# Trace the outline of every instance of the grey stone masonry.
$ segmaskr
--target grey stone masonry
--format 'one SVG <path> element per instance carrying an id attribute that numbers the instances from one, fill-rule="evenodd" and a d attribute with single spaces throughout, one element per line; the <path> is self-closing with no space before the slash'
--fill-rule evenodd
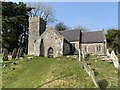
<path id="1" fill-rule="evenodd" d="M 46 22 L 42 20 L 39 16 L 34 16 L 36 17 L 29 17 L 29 33 L 28 46 L 28 54 L 30 55 L 34 54 L 34 45 L 36 41 L 39 37 L 45 30 L 46 28 Z"/>
<path id="2" fill-rule="evenodd" d="M 53 57 L 56 57 L 64 55 L 63 54 L 63 49 L 64 37 L 57 32 L 57 31 L 52 28 L 48 27 L 44 33 L 42 34 L 40 38 L 42 40 L 38 40 L 42 42 L 40 43 L 43 44 L 39 46 L 42 46 L 40 52 L 40 54 L 41 52 L 43 56 L 48 57 L 48 52 L 49 48 L 52 48 L 53 50 Z"/>

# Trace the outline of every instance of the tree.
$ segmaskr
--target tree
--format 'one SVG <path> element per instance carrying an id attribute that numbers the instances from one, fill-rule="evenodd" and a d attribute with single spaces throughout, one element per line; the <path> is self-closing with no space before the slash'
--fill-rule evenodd
<path id="1" fill-rule="evenodd" d="M 80 31 L 86 32 L 89 30 L 84 27 L 80 25 L 77 25 L 73 28 L 75 29 L 82 30 Z"/>
<path id="2" fill-rule="evenodd" d="M 52 23 L 50 22 L 54 23 L 52 22 L 56 21 L 54 14 L 54 9 L 51 7 L 53 6 L 47 5 L 40 3 L 36 2 L 38 3 L 26 3 L 28 7 L 31 7 L 32 9 L 30 13 L 29 11 L 29 16 L 41 16 L 39 17 L 48 23 L 46 24 Z"/>
<path id="3" fill-rule="evenodd" d="M 110 29 L 108 30 L 107 31 L 106 37 L 107 39 L 107 44 L 108 48 L 112 48 L 114 50 L 118 53 L 120 53 L 120 40 L 119 42 L 120 38 L 120 30 L 114 29 Z"/>
<path id="4" fill-rule="evenodd" d="M 21 2 L 20 1 L 17 5 L 17 3 L 9 2 L 2 2 L 2 47 L 7 48 L 10 52 L 11 50 L 11 53 L 14 48 L 18 48 L 19 46 L 23 46 L 25 47 L 27 43 L 27 39 L 28 25 L 28 16 L 29 18 L 28 14 L 31 10 L 31 8 L 26 7 L 26 4 L 25 4 Z"/>
<path id="5" fill-rule="evenodd" d="M 65 26 L 63 22 L 60 22 L 56 24 L 55 27 L 56 30 L 60 31 L 64 30 L 69 29 L 66 25 Z"/>

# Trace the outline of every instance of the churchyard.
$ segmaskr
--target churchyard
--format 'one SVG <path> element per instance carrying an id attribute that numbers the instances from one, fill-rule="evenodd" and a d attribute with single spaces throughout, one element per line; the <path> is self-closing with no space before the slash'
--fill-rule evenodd
<path id="1" fill-rule="evenodd" d="M 50 58 L 34 56 L 35 57 L 26 55 L 25 58 L 21 59 L 17 59 L 15 60 L 10 57 L 8 59 L 10 60 L 2 62 L 2 72 L 3 70 L 2 77 L 2 84 L 3 88 L 96 88 L 96 87 L 93 82 L 93 81 L 89 75 L 86 72 L 82 64 L 82 61 L 78 61 L 78 58 L 76 58 L 72 56 L 64 56 L 57 58 Z M 96 79 L 98 83 L 101 87 L 114 88 L 114 89 L 117 88 L 118 84 L 118 74 L 117 70 L 112 63 L 100 60 L 102 58 L 96 58 L 96 56 L 90 56 L 86 59 L 86 63 L 91 67 L 95 74 Z"/>
<path id="2" fill-rule="evenodd" d="M 114 14 L 112 13 L 107 15 L 106 12 L 100 12 L 94 15 L 93 13 L 98 11 L 98 9 L 105 7 L 100 6 L 97 10 L 96 2 L 94 8 L 92 3 L 92 8 L 86 10 L 86 6 L 81 8 L 74 8 L 70 6 L 74 11 L 77 10 L 77 15 L 76 12 L 71 12 L 71 8 L 60 8 L 63 6 L 57 4 L 54 6 L 61 7 L 58 9 L 55 7 L 56 13 L 51 6 L 40 3 L 35 4 L 29 3 L 19 2 L 21 3 L 13 2 L 2 2 L 1 8 L 2 12 L 2 18 L 0 18 L 2 22 L 2 33 L 1 31 L 2 38 L 0 41 L 3 43 L 0 46 L 0 53 L 3 55 L 0 55 L 0 87 L 2 84 L 2 88 L 20 88 L 18 89 L 27 88 L 35 88 L 35 90 L 41 88 L 89 88 L 99 88 L 103 89 L 110 88 L 118 90 L 118 70 L 120 67 L 120 41 L 119 43 L 120 35 L 120 31 L 112 24 L 110 26 L 106 25 L 107 24 L 102 25 L 105 20 L 103 18 L 103 13 L 107 16 Z M 98 19 L 103 20 L 103 21 L 97 25 Z M 107 20 L 107 23 L 112 21 L 112 18 Z M 77 57 L 75 56 L 77 55 L 81 56 L 81 59 Z M 93 10 L 91 12 L 92 16 L 90 16 L 89 11 Z M 92 26 L 91 20 L 95 21 Z M 84 25 L 86 21 L 90 21 L 88 25 L 87 24 L 88 22 Z M 85 11 L 81 13 L 80 9 Z M 88 14 L 84 14 L 84 12 L 88 12 Z M 65 23 L 71 26 L 66 26 Z M 83 4 L 78 6 L 84 6 Z M 68 14 L 70 10 L 71 14 Z M 65 15 L 68 18 L 64 18 Z M 87 16 L 89 18 L 83 18 Z M 61 22 L 58 20 L 64 20 Z M 96 56 L 100 54 L 102 56 Z M 68 4 L 64 5 L 67 7 Z M 63 12 L 56 14 L 61 11 Z M 59 18 L 59 16 L 63 16 Z M 72 23 L 70 21 L 71 19 Z M 100 11 L 104 10 L 99 10 Z"/>

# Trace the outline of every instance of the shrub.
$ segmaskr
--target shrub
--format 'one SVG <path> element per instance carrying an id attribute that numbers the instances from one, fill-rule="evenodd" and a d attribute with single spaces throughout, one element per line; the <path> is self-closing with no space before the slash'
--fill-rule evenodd
<path id="1" fill-rule="evenodd" d="M 120 54 L 117 55 L 117 56 L 119 59 L 120 61 Z"/>
<path id="2" fill-rule="evenodd" d="M 86 54 L 85 56 L 85 60 L 89 60 L 90 56 L 90 54 Z"/>
<path id="3" fill-rule="evenodd" d="M 120 54 L 117 55 L 117 56 L 119 60 L 119 64 L 120 62 Z"/>
<path id="4" fill-rule="evenodd" d="M 107 90 L 106 89 L 106 88 L 108 85 L 108 81 L 104 79 L 99 81 L 98 82 L 98 83 L 101 89 Z"/>
<path id="5" fill-rule="evenodd" d="M 112 48 L 111 48 L 108 49 L 110 54 L 112 52 Z"/>

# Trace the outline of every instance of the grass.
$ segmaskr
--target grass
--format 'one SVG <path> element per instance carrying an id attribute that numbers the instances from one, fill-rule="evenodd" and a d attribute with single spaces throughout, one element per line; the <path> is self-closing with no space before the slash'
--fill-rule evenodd
<path id="1" fill-rule="evenodd" d="M 64 56 L 63 57 L 55 58 L 36 57 L 35 57 L 32 59 L 26 60 L 28 59 L 26 58 L 31 56 L 26 56 L 25 59 L 19 60 L 19 59 L 15 61 L 17 64 L 18 65 L 12 65 L 13 60 L 6 61 L 2 63 L 3 65 L 6 64 L 9 66 L 3 68 L 3 74 L 2 76 L 3 80 L 2 85 L 3 83 L 3 88 L 95 88 L 95 86 L 93 82 L 89 76 L 87 74 L 84 69 L 81 68 L 82 65 L 79 61 L 78 63 L 78 59 L 68 58 Z M 88 59 L 87 64 L 88 62 L 94 71 L 97 79 L 97 80 L 102 83 L 103 87 L 106 83 L 107 88 L 113 88 L 118 86 L 118 74 L 117 70 L 113 65 L 105 61 L 100 60 L 100 58 L 95 59 L 97 58 L 94 56 L 92 56 Z M 97 61 L 97 62 L 95 61 L 96 59 Z M 14 68 L 16 69 L 13 69 Z"/>
<path id="2" fill-rule="evenodd" d="M 3 63 L 8 65 L 7 67 L 3 68 L 3 88 L 95 88 L 94 84 L 91 79 L 86 73 L 85 70 L 80 67 L 81 65 L 82 64 L 77 62 L 79 61 L 69 58 L 69 59 L 65 57 L 55 58 L 56 59 L 51 58 L 39 57 L 34 57 L 34 58 L 27 61 L 26 59 L 16 61 L 17 65 L 12 65 L 11 62 L 9 62 Z M 12 69 L 15 68 L 15 70 Z"/>
<path id="3" fill-rule="evenodd" d="M 2 63 L 1 65 L 2 59 L 2 55 L 0 53 L 0 90 L 2 86 Z"/>
<path id="4" fill-rule="evenodd" d="M 103 81 L 101 80 L 106 81 L 107 85 L 107 88 L 111 88 L 118 87 L 118 69 L 115 68 L 113 64 L 114 63 L 110 63 L 106 61 L 102 61 L 101 58 L 97 58 L 93 56 L 91 56 L 87 62 L 88 63 L 92 65 L 90 65 L 94 71 L 96 75 L 96 77 L 98 81 Z M 96 60 L 98 61 L 95 61 Z"/>

